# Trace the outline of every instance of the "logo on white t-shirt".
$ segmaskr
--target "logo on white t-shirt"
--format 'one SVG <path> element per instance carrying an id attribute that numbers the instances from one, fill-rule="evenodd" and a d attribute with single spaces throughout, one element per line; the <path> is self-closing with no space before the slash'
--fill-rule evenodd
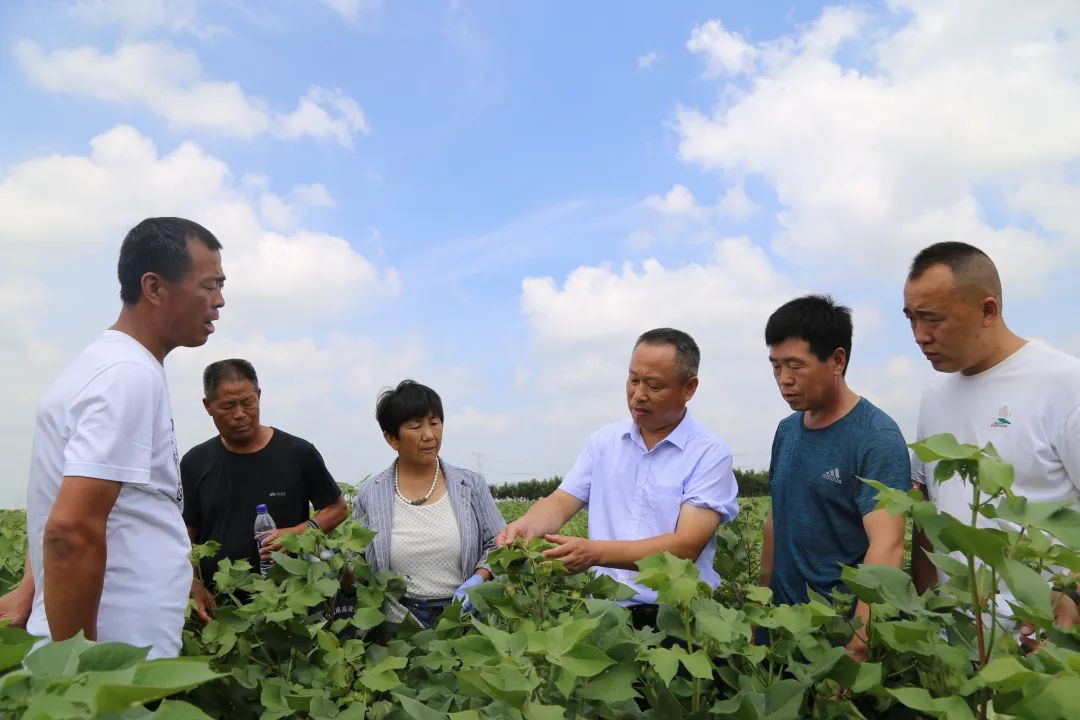
<path id="1" fill-rule="evenodd" d="M 1007 405 L 1003 405 L 999 410 L 998 415 L 991 424 L 991 427 L 998 428 L 1004 428 L 1012 426 L 1011 418 L 1011 414 Z"/>
<path id="2" fill-rule="evenodd" d="M 821 475 L 822 479 L 838 484 L 841 484 L 841 479 L 840 472 L 838 468 L 833 468 L 835 469 L 828 470 Z"/>

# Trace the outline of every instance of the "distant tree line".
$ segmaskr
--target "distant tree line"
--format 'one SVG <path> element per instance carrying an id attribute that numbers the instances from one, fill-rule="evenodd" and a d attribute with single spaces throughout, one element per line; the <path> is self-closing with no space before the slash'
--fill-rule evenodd
<path id="1" fill-rule="evenodd" d="M 537 500 L 548 495 L 556 489 L 562 481 L 562 477 L 554 476 L 543 479 L 530 479 L 530 480 L 491 486 L 492 496 L 498 500 L 520 499 L 525 500 Z M 739 495 L 746 497 L 764 496 L 769 494 L 769 487 L 768 470 L 749 470 L 737 468 L 734 471 L 739 487 Z"/>

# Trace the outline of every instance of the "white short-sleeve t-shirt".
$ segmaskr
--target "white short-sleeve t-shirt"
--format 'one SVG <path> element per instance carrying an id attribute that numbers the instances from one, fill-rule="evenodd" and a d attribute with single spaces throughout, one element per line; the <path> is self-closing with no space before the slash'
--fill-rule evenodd
<path id="1" fill-rule="evenodd" d="M 982 447 L 991 442 L 1004 460 L 1014 466 L 1015 476 L 1012 491 L 1032 502 L 1070 501 L 1075 509 L 1080 509 L 1080 359 L 1032 340 L 996 366 L 970 377 L 957 373 L 939 375 L 924 391 L 920 407 L 917 436 L 920 440 L 939 433 L 952 433 L 958 441 Z M 941 484 L 934 482 L 934 463 L 924 463 L 912 456 L 912 479 L 927 486 L 930 499 L 943 511 L 967 523 L 971 517 L 971 488 L 955 477 Z M 1010 594 L 1004 589 L 998 600 L 1005 613 Z M 980 526 L 993 527 L 998 522 L 979 516 Z"/>
<path id="2" fill-rule="evenodd" d="M 80 476 L 114 481 L 123 484 L 106 526 L 107 561 L 97 620 L 97 639 L 151 647 L 150 658 L 177 656 L 192 577 L 189 536 L 182 518 L 183 499 L 170 399 L 163 367 L 143 345 L 124 333 L 108 330 L 90 344 L 54 382 L 43 397 L 37 413 L 27 497 L 27 528 L 36 595 L 27 628 L 30 633 L 48 637 L 49 629 L 44 606 L 43 532 L 63 477 Z"/>

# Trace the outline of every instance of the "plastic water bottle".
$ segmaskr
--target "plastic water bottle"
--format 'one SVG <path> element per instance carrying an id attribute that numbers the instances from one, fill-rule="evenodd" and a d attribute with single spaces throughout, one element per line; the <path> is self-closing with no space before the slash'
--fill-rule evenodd
<path id="1" fill-rule="evenodd" d="M 262 542 L 266 536 L 276 529 L 276 525 L 273 519 L 268 512 L 267 504 L 259 504 L 256 508 L 257 515 L 254 524 L 254 533 L 257 549 L 261 549 Z M 272 559 L 268 558 L 264 559 L 260 556 L 259 565 L 260 572 L 265 575 L 275 563 Z"/>

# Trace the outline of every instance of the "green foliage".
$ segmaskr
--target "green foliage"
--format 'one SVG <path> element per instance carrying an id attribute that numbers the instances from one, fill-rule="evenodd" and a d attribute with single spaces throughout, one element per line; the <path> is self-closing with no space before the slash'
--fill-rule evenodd
<path id="1" fill-rule="evenodd" d="M 534 478 L 526 481 L 489 486 L 493 497 L 497 500 L 523 500 L 534 501 L 545 497 L 558 488 L 562 481 L 561 476 L 555 476 L 539 480 Z"/>
<path id="2" fill-rule="evenodd" d="M 68 640 L 45 645 L 31 653 L 37 638 L 15 628 L 0 627 L 0 718 L 18 717 L 24 720 L 57 720 L 63 718 L 156 718 L 160 720 L 196 720 L 209 718 L 200 709 L 186 702 L 164 700 L 153 711 L 143 706 L 195 687 L 217 677 L 206 661 L 195 658 L 162 659 L 146 661 L 147 648 L 138 648 L 118 643 L 91 643 L 80 634 Z"/>
<path id="3" fill-rule="evenodd" d="M 0 510 L 0 594 L 4 594 L 20 582 L 23 572 L 26 542 L 26 533 L 25 512 L 16 510 Z"/>
<path id="4" fill-rule="evenodd" d="M 252 573 L 246 563 L 223 562 L 214 579 L 222 593 L 214 620 L 206 627 L 190 622 L 184 638 L 185 654 L 206 657 L 220 677 L 189 690 L 184 699 L 214 717 L 478 720 L 552 720 L 556 718 L 816 718 L 1070 718 L 1080 691 L 1080 631 L 1054 628 L 1049 585 L 1080 569 L 1080 515 L 1062 503 L 1031 503 L 1011 493 L 1012 469 L 992 449 L 961 445 L 949 436 L 938 436 L 912 446 L 921 457 L 939 462 L 938 480 L 967 483 L 973 514 L 962 520 L 943 515 L 916 493 L 879 487 L 879 507 L 907 517 L 944 551 L 931 559 L 951 575 L 948 584 L 919 595 L 906 572 L 885 566 L 845 568 L 843 578 L 852 595 L 827 599 L 813 594 L 803 605 L 775 606 L 768 589 L 757 587 L 762 524 L 768 508 L 767 498 L 742 499 L 740 518 L 718 532 L 715 565 L 724 580 L 715 592 L 702 582 L 693 563 L 664 553 L 641 560 L 637 582 L 657 591 L 660 607 L 655 628 L 635 629 L 620 602 L 633 592 L 604 576 L 568 575 L 561 563 L 545 560 L 546 541 L 535 540 L 492 551 L 489 559 L 495 579 L 469 590 L 474 613 L 451 604 L 433 629 L 383 623 L 383 603 L 403 592 L 403 581 L 389 573 L 372 573 L 362 554 L 373 533 L 349 521 L 329 537 L 315 531 L 290 538 L 267 577 Z M 5 662 L 25 668 L 0 677 L 0 700 L 22 685 L 36 663 L 23 661 L 25 637 L 0 633 L 0 673 Z M 856 599 L 870 605 L 869 657 L 859 665 L 843 648 L 859 625 L 849 614 Z M 1017 647 L 1014 625 L 1023 617 L 1045 634 L 1045 646 L 1026 657 Z M 80 683 L 63 680 L 45 703 L 84 702 L 98 694 L 74 690 Z M 329 618 L 324 607 L 343 590 L 354 579 L 355 596 L 345 617 Z M 499 501 L 508 521 L 523 513 L 528 503 Z M 1011 609 L 996 602 L 1001 586 L 1016 596 Z M 156 712 L 188 712 L 190 707 L 168 703 Z M 65 661 L 64 672 L 77 674 L 85 669 Z M 580 526 L 564 533 L 585 535 L 584 521 Z M 127 682 L 146 678 L 133 672 Z"/>
<path id="5" fill-rule="evenodd" d="M 559 534 L 580 537 L 587 537 L 588 531 L 588 511 L 582 510 L 573 517 L 560 529 Z M 497 504 L 507 523 L 514 521 L 523 515 L 528 509 L 532 503 L 527 501 L 517 500 L 498 500 Z"/>
<path id="6" fill-rule="evenodd" d="M 769 475 L 768 470 L 751 470 L 735 468 L 734 472 L 738 485 L 740 497 L 766 497 L 770 495 Z"/>
<path id="7" fill-rule="evenodd" d="M 400 596 L 405 586 L 399 577 L 386 572 L 373 573 L 361 554 L 375 534 L 355 522 L 346 522 L 331 537 L 318 532 L 282 536 L 287 553 L 273 553 L 275 564 L 265 577 L 252 571 L 247 561 L 223 560 L 213 578 L 219 594 L 219 607 L 206 627 L 191 619 L 184 633 L 184 654 L 211 657 L 211 666 L 225 675 L 218 681 L 196 689 L 189 698 L 215 717 L 246 718 L 278 718 L 298 716 L 315 718 L 364 717 L 365 709 L 400 683 L 397 672 L 405 666 L 405 652 L 398 646 L 370 643 L 371 632 L 385 620 L 381 609 L 388 598 Z M 346 604 L 354 609 L 348 616 L 333 619 L 326 609 Z"/>
<path id="8" fill-rule="evenodd" d="M 525 481 L 490 486 L 493 497 L 497 500 L 523 500 L 534 501 L 545 497 L 558 488 L 563 478 L 559 476 L 555 476 L 544 479 L 532 479 Z M 769 496 L 769 478 L 767 470 L 751 470 L 736 468 L 734 472 L 739 488 L 739 495 L 745 497 Z"/>

